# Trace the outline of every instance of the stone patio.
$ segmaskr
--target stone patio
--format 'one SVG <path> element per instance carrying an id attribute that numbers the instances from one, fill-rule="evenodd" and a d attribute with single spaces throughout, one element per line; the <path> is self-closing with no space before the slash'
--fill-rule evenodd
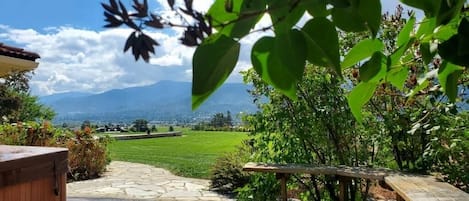
<path id="1" fill-rule="evenodd" d="M 209 180 L 187 178 L 176 176 L 164 169 L 142 164 L 132 163 L 126 162 L 114 161 L 107 167 L 107 171 L 102 178 L 97 179 L 77 182 L 67 184 L 67 193 L 68 201 L 138 201 L 142 200 L 175 201 L 201 200 L 214 201 L 229 201 L 234 200 L 209 190 Z"/>

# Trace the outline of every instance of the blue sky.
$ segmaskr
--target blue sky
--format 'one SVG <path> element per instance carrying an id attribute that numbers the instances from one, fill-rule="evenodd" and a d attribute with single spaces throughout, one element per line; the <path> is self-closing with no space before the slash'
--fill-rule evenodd
<path id="1" fill-rule="evenodd" d="M 163 80 L 191 81 L 191 56 L 194 49 L 185 47 L 179 44 L 177 34 L 182 30 L 177 30 L 170 32 L 152 32 L 151 36 L 157 39 L 161 44 L 156 53 L 149 64 L 140 61 L 136 63 L 129 53 L 123 54 L 122 49 L 126 38 L 131 31 L 127 29 L 107 29 L 101 28 L 104 24 L 103 10 L 99 4 L 104 1 L 92 0 L 0 0 L 0 7 L 0 42 L 37 52 L 41 55 L 40 64 L 30 83 L 33 95 L 45 95 L 73 91 L 77 91 L 97 93 L 111 89 L 147 85 Z M 243 46 L 240 59 L 234 73 L 230 77 L 228 81 L 233 82 L 241 82 L 241 77 L 237 72 L 250 68 L 249 54 L 250 48 L 255 40 L 259 35 L 252 35 L 241 41 Z M 150 7 L 159 10 L 167 8 L 166 0 L 149 0 Z M 391 10 L 398 4 L 397 0 L 383 0 L 383 10 Z M 205 0 L 194 0 L 196 8 L 205 9 L 209 6 L 211 1 Z M 130 5 L 131 0 L 122 0 L 123 4 Z"/>

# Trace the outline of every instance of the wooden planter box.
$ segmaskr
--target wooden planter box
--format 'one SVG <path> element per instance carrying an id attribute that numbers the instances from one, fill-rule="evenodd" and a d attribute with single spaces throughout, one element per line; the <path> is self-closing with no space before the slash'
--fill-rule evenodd
<path id="1" fill-rule="evenodd" d="M 66 176 L 68 169 L 67 159 L 68 155 L 68 150 L 64 148 L 38 147 L 24 146 L 14 146 L 0 145 L 0 201 L 66 201 Z"/>

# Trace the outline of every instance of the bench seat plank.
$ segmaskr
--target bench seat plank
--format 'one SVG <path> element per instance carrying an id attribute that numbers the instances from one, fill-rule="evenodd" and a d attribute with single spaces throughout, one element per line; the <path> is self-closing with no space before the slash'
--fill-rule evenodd
<path id="1" fill-rule="evenodd" d="M 265 172 L 285 174 L 293 174 L 298 173 L 318 175 L 320 174 L 327 175 L 336 175 L 355 178 L 359 178 L 375 180 L 384 181 L 384 178 L 389 175 L 395 173 L 395 172 L 389 169 L 379 168 L 354 167 L 342 166 L 335 167 L 329 166 L 313 166 L 309 165 L 289 164 L 281 165 L 283 164 L 274 164 L 256 163 L 250 162 L 245 164 L 242 171 Z"/>
<path id="2" fill-rule="evenodd" d="M 438 181 L 433 177 L 429 176 L 411 175 L 404 175 L 395 175 L 389 176 L 385 178 L 385 182 L 394 190 L 405 200 L 420 201 L 469 201 L 469 194 L 466 193 L 447 183 Z"/>
<path id="3" fill-rule="evenodd" d="M 383 181 L 393 189 L 398 195 L 398 200 L 417 201 L 469 201 L 469 194 L 466 193 L 447 183 L 438 181 L 433 176 L 411 175 L 405 174 L 385 168 L 375 168 L 357 167 L 339 166 L 335 167 L 329 166 L 318 166 L 294 164 L 275 164 L 257 163 L 249 162 L 243 166 L 243 171 L 266 172 L 275 173 L 279 175 L 284 175 L 300 173 L 317 175 L 321 174 L 326 175 L 335 175 L 352 178 L 359 178 Z M 286 195 L 281 200 L 287 200 Z"/>

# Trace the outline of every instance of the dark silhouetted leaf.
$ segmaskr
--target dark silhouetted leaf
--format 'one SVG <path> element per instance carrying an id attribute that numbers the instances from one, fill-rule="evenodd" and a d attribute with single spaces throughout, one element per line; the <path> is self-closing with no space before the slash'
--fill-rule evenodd
<path id="1" fill-rule="evenodd" d="M 110 6 L 104 3 L 101 3 L 102 7 L 107 11 L 110 13 L 117 15 L 121 14 L 119 13 L 118 8 Z"/>
<path id="2" fill-rule="evenodd" d="M 123 3 L 120 1 L 119 2 L 120 8 L 122 11 L 122 17 L 124 21 L 127 21 L 129 19 L 129 15 L 127 10 Z"/>
<path id="3" fill-rule="evenodd" d="M 134 5 L 131 6 L 136 10 L 137 10 L 137 14 L 134 16 L 140 17 L 138 18 L 143 18 L 148 16 L 148 7 L 147 0 L 144 0 L 143 3 L 139 3 L 139 1 L 137 0 L 133 0 L 134 4 Z"/>
<path id="4" fill-rule="evenodd" d="M 153 16 L 151 21 L 145 21 L 145 25 L 158 29 L 160 29 L 164 28 L 164 26 L 160 21 L 158 18 L 153 18 Z"/>
<path id="5" fill-rule="evenodd" d="M 117 4 L 116 0 L 110 0 L 110 3 L 111 7 L 116 8 L 118 8 L 118 4 Z"/>
<path id="6" fill-rule="evenodd" d="M 105 21 L 106 21 L 109 23 L 104 26 L 105 27 L 109 28 L 118 27 L 123 24 L 123 21 L 122 21 L 118 19 L 113 15 L 109 13 L 105 12 L 104 13 L 105 17 L 106 17 Z"/>
<path id="7" fill-rule="evenodd" d="M 169 6 L 173 11 L 174 9 L 175 0 L 167 0 L 167 2 Z"/>
<path id="8" fill-rule="evenodd" d="M 136 33 L 135 31 L 131 33 L 131 34 L 126 41 L 124 48 L 124 52 L 125 52 L 135 43 L 136 37 Z"/>
<path id="9" fill-rule="evenodd" d="M 147 52 L 155 53 L 154 46 L 158 46 L 159 44 L 153 39 L 147 35 L 145 34 L 141 34 L 140 37 L 142 37 L 142 41 L 143 40 L 146 47 Z"/>

